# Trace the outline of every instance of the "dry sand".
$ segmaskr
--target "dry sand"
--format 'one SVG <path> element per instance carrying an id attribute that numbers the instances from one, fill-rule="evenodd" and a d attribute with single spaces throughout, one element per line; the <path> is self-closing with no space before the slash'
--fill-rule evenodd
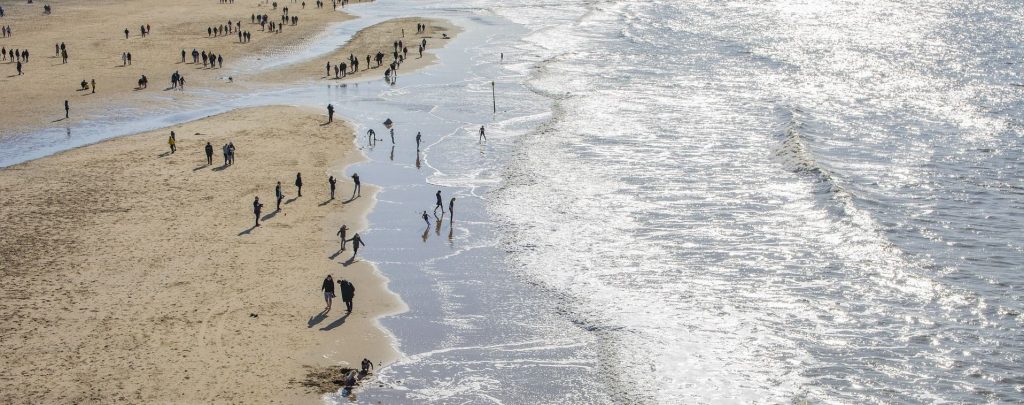
<path id="1" fill-rule="evenodd" d="M 378 77 L 383 80 L 385 71 L 393 59 L 394 42 L 401 40 L 409 52 L 398 71 L 400 76 L 434 63 L 437 59 L 434 51 L 443 47 L 461 32 L 458 27 L 443 19 L 420 18 L 400 18 L 385 21 L 365 28 L 356 33 L 351 40 L 330 54 L 309 61 L 288 66 L 257 75 L 253 80 L 276 82 L 288 82 L 298 78 L 328 80 L 334 81 L 333 66 L 342 63 L 349 64 L 348 57 L 354 55 L 359 58 L 359 71 L 347 75 L 343 80 L 354 80 L 372 76 Z M 366 65 L 366 55 L 375 55 L 378 51 L 385 54 L 384 63 L 378 67 L 373 62 L 370 66 Z M 418 46 L 423 39 L 427 39 L 427 47 L 421 58 L 418 52 Z M 426 32 L 416 34 L 417 23 L 427 24 Z M 331 76 L 326 76 L 326 65 L 329 60 L 332 66 Z M 449 39 L 442 39 L 442 34 L 447 34 Z"/>
<path id="2" fill-rule="evenodd" d="M 225 86 L 228 68 L 245 57 L 264 55 L 314 39 L 329 24 L 350 19 L 352 15 L 331 11 L 330 0 L 324 9 L 315 9 L 315 0 L 306 0 L 306 8 L 286 0 L 279 0 L 278 10 L 254 0 L 236 0 L 234 4 L 221 4 L 216 0 L 92 0 L 88 1 L 52 0 L 28 4 L 24 1 L 2 3 L 7 15 L 0 20 L 0 25 L 11 25 L 13 36 L 0 39 L 0 46 L 7 48 L 29 49 L 30 57 L 23 76 L 17 76 L 15 66 L 11 61 L 0 61 L 0 90 L 7 95 L 17 95 L 18 103 L 4 103 L 1 136 L 15 129 L 45 127 L 64 117 L 63 101 L 70 100 L 72 120 L 90 113 L 102 112 L 104 106 L 116 101 L 122 105 L 148 105 L 156 102 L 169 103 L 179 98 L 189 97 L 189 89 Z M 224 69 L 206 69 L 200 65 L 180 62 L 181 49 L 209 51 L 225 57 Z M 251 14 L 267 14 L 270 21 L 280 22 L 283 6 L 289 6 L 289 15 L 299 17 L 298 26 L 286 25 L 280 34 L 260 31 L 260 25 L 251 23 Z M 252 33 L 251 43 L 239 43 L 235 33 L 217 37 L 207 37 L 207 27 L 225 24 L 229 21 L 241 21 L 241 29 Z M 186 92 L 164 91 L 170 84 L 170 75 L 177 70 L 186 77 Z M 70 63 L 62 64 L 53 47 L 61 42 L 66 44 Z M 97 92 L 80 91 L 80 81 L 97 81 Z M 141 75 L 149 77 L 149 87 L 144 90 L 134 90 Z M 122 52 L 132 52 L 133 65 L 122 67 Z M 139 27 L 144 24 L 150 24 L 151 34 L 142 38 Z M 51 15 L 42 15 L 43 3 L 54 7 Z M 130 36 L 126 40 L 122 31 L 129 28 Z"/>
<path id="3" fill-rule="evenodd" d="M 386 289 L 386 280 L 366 261 L 343 265 L 350 252 L 337 255 L 336 228 L 343 222 L 357 232 L 365 226 L 365 215 L 374 203 L 375 189 L 364 185 L 363 197 L 343 205 L 352 187 L 341 168 L 359 159 L 351 128 L 339 123 L 323 126 L 326 117 L 307 110 L 279 106 L 235 111 L 157 131 L 111 140 L 0 170 L 0 320 L 0 403 L 317 402 L 319 396 L 298 385 L 308 370 L 304 366 L 356 366 L 363 357 L 386 362 L 396 357 L 389 338 L 377 325 L 375 317 L 403 310 L 403 304 Z M 324 306 L 319 285 L 328 272 L 356 284 L 355 312 L 346 318 L 340 301 L 325 319 L 313 318 Z M 283 184 L 287 203 L 261 227 L 252 229 L 251 201 L 258 195 L 265 204 L 264 214 L 273 213 L 273 186 L 278 179 Z M 221 168 L 220 146 L 229 140 L 237 146 L 237 164 Z M 328 201 L 327 175 L 339 177 L 339 199 Z M 208 140 L 215 146 L 215 164 L 207 167 L 202 149 Z M 178 152 L 168 155 L 167 137 L 171 129 L 177 133 Z M 295 199 L 294 175 L 303 173 L 303 197 Z"/>

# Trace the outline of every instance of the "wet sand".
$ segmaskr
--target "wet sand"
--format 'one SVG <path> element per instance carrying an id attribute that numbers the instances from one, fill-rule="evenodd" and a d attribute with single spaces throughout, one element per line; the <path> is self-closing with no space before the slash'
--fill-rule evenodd
<path id="1" fill-rule="evenodd" d="M 0 23 L 12 26 L 12 37 L 0 39 L 0 46 L 10 49 L 29 49 L 29 62 L 24 64 L 24 76 L 18 76 L 13 61 L 0 61 L 0 86 L 5 94 L 18 96 L 18 103 L 5 103 L 0 138 L 17 130 L 39 128 L 64 123 L 63 101 L 68 100 L 71 106 L 71 123 L 93 114 L 102 114 L 104 106 L 114 104 L 147 107 L 173 104 L 175 100 L 189 97 L 197 89 L 216 89 L 231 85 L 226 81 L 232 66 L 249 57 L 269 57 L 281 50 L 312 40 L 330 24 L 352 19 L 352 15 L 331 10 L 330 2 L 322 9 L 314 8 L 315 0 L 308 0 L 305 9 L 298 3 L 280 0 L 276 10 L 269 5 L 254 1 L 237 1 L 233 4 L 221 4 L 213 0 L 181 0 L 177 1 L 143 0 L 124 1 L 98 0 L 85 2 L 52 2 L 53 12 L 49 15 L 42 15 L 43 3 L 8 2 L 4 4 L 6 15 Z M 267 14 L 269 21 L 279 22 L 285 6 L 289 7 L 289 15 L 299 17 L 298 25 L 285 25 L 281 33 L 261 32 L 260 25 L 251 23 L 252 14 Z M 208 36 L 206 28 L 225 24 L 229 21 L 241 23 L 241 30 L 251 32 L 253 38 L 247 43 L 239 43 L 236 33 L 213 37 Z M 213 69 L 192 63 L 192 49 L 211 52 L 224 57 L 224 69 Z M 186 78 L 186 90 L 182 92 L 170 90 L 170 77 L 176 70 Z M 63 65 L 53 46 L 64 42 L 69 55 L 69 63 Z M 97 91 L 81 90 L 80 82 L 94 80 Z M 147 89 L 137 89 L 138 79 L 145 74 L 150 81 Z M 132 65 L 123 66 L 121 55 L 125 52 L 132 53 Z M 143 38 L 139 28 L 145 24 L 150 24 L 150 34 Z M 185 64 L 180 61 L 183 48 L 188 53 Z M 129 38 L 124 37 L 124 28 L 129 29 Z"/>
<path id="2" fill-rule="evenodd" d="M 376 317 L 404 310 L 401 301 L 386 289 L 387 280 L 365 261 L 346 263 L 351 251 L 339 252 L 335 231 L 344 222 L 355 232 L 366 226 L 365 215 L 373 207 L 375 188 L 365 184 L 362 197 L 345 204 L 352 187 L 342 168 L 363 157 L 354 147 L 352 129 L 337 121 L 329 126 L 321 112 L 281 106 L 236 111 L 156 131 L 111 140 L 0 170 L 0 275 L 3 279 L 0 301 L 0 364 L 0 403 L 212 402 L 317 402 L 320 395 L 299 385 L 310 367 L 356 366 L 363 357 L 386 363 L 397 356 L 386 333 L 378 327 Z M 340 300 L 327 316 L 317 316 L 324 306 L 320 285 L 326 274 L 351 280 L 356 286 L 355 311 L 346 317 Z M 219 146 L 229 141 L 237 146 L 236 164 L 224 167 Z M 253 228 L 252 201 L 255 195 L 265 204 L 263 226 Z M 286 197 L 282 212 L 274 213 L 273 185 L 281 180 Z M 328 200 L 327 175 L 339 177 L 337 200 Z M 215 146 L 214 164 L 207 166 L 202 148 L 208 140 Z M 297 199 L 293 182 L 297 171 L 304 175 L 303 197 Z M 177 133 L 177 153 L 168 154 L 167 137 L 171 129 Z"/>
<path id="3" fill-rule="evenodd" d="M 401 41 L 408 52 L 404 61 L 398 69 L 399 76 L 430 65 L 436 61 L 434 50 L 442 48 L 462 31 L 448 20 L 425 18 L 397 18 L 372 25 L 359 31 L 345 44 L 329 54 L 307 61 L 271 70 L 255 76 L 252 80 L 267 81 L 278 83 L 292 81 L 298 79 L 313 79 L 329 81 L 344 80 L 353 80 L 374 77 L 383 80 L 385 71 L 393 60 L 394 42 Z M 333 67 L 340 63 L 349 64 L 349 55 L 359 57 L 359 70 L 338 79 L 334 78 Z M 366 55 L 374 55 L 379 51 L 385 55 L 383 64 L 378 66 L 372 61 L 370 67 L 366 65 Z M 427 46 L 421 58 L 418 52 L 418 46 L 424 38 L 427 42 Z M 416 24 L 426 24 L 426 30 L 421 33 L 416 33 Z M 328 61 L 332 64 L 331 75 L 327 76 L 326 66 Z M 442 38 L 443 33 L 447 35 L 447 39 Z"/>

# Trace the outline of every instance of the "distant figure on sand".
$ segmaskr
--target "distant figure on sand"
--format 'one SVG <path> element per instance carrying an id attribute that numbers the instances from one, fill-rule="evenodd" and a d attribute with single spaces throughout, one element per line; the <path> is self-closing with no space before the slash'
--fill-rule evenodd
<path id="1" fill-rule="evenodd" d="M 208 142 L 205 147 L 205 152 L 207 160 L 207 165 L 212 165 L 212 160 L 214 149 L 213 151 L 212 143 Z"/>
<path id="2" fill-rule="evenodd" d="M 329 182 L 330 194 L 330 198 L 332 201 L 335 197 L 336 184 L 337 180 L 332 176 L 329 176 L 328 182 Z"/>
<path id="3" fill-rule="evenodd" d="M 451 221 L 453 221 L 454 217 L 454 205 L 455 199 L 456 198 L 452 197 L 449 202 L 449 216 Z"/>
<path id="4" fill-rule="evenodd" d="M 327 108 L 329 117 L 328 122 L 328 123 L 332 123 L 333 121 L 334 109 L 333 105 L 329 104 L 328 104 Z"/>
<path id="5" fill-rule="evenodd" d="M 361 196 L 361 186 L 358 174 L 354 173 L 352 177 L 354 184 L 352 199 L 357 198 L 355 197 Z"/>
<path id="6" fill-rule="evenodd" d="M 420 150 L 421 138 L 421 133 L 419 132 L 418 131 L 415 139 L 416 141 L 416 148 L 418 152 Z"/>
<path id="7" fill-rule="evenodd" d="M 486 140 L 485 131 L 484 126 L 481 126 L 479 130 L 479 136 L 478 141 L 481 141 Z"/>
<path id="8" fill-rule="evenodd" d="M 344 279 L 338 282 L 341 295 L 343 301 L 346 305 L 346 312 L 351 313 L 353 309 L 353 302 L 355 289 L 353 284 L 348 281 Z"/>
<path id="9" fill-rule="evenodd" d="M 68 100 L 65 100 L 64 103 L 64 107 L 66 115 L 65 118 L 69 118 L 69 111 L 70 109 Z M 20 63 L 19 64 L 20 66 Z"/>
<path id="10" fill-rule="evenodd" d="M 176 140 L 174 134 L 172 130 L 171 134 L 168 139 L 168 144 L 170 148 L 170 153 L 172 154 L 176 152 Z"/>
<path id="11" fill-rule="evenodd" d="M 335 292 L 334 281 L 331 275 L 328 275 L 324 280 L 321 288 L 324 294 L 324 298 L 326 303 L 326 307 L 324 312 L 329 312 L 331 308 L 332 300 L 335 296 Z"/>
<path id="12" fill-rule="evenodd" d="M 278 181 L 275 187 L 276 206 L 276 210 L 280 212 L 280 206 L 283 199 L 284 198 L 282 190 L 280 181 Z"/>
<path id="13" fill-rule="evenodd" d="M 346 239 L 347 229 L 348 231 L 347 225 L 342 225 L 337 233 L 337 234 L 340 238 L 341 244 L 340 250 L 343 251 L 345 250 L 347 241 Z"/>
<path id="14" fill-rule="evenodd" d="M 440 189 L 438 190 L 436 194 L 436 203 L 434 211 L 434 215 L 436 216 L 438 211 L 436 210 L 441 209 L 442 216 L 445 213 L 443 205 L 443 202 Z"/>
<path id="15" fill-rule="evenodd" d="M 301 177 L 301 173 L 297 173 L 296 178 L 294 184 L 297 188 L 298 190 L 298 197 L 302 197 L 301 191 L 302 185 L 303 185 Z"/>
<path id="16" fill-rule="evenodd" d="M 256 227 L 260 226 L 259 221 L 260 215 L 262 210 L 263 204 L 262 205 L 259 201 L 258 195 L 254 200 L 253 205 L 253 210 L 255 217 L 255 225 Z"/>
<path id="17" fill-rule="evenodd" d="M 424 221 L 425 221 L 427 226 L 429 227 L 430 223 L 428 215 L 426 211 L 424 209 L 421 216 Z"/>
<path id="18" fill-rule="evenodd" d="M 365 246 L 365 244 L 358 233 L 353 234 L 353 238 L 348 241 L 352 242 L 354 252 L 352 258 L 354 259 L 356 256 L 358 252 L 360 246 Z"/>

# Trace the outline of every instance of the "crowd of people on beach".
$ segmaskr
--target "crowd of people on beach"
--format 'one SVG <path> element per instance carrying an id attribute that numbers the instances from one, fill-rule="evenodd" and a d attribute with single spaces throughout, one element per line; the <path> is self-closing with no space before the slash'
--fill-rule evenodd
<path id="1" fill-rule="evenodd" d="M 384 73 L 385 82 L 393 85 L 397 83 L 398 70 L 403 62 L 407 59 L 409 50 L 407 45 L 401 38 L 393 41 L 391 53 L 392 59 Z M 331 61 L 326 62 L 324 78 L 331 78 L 333 73 L 333 79 L 341 79 L 359 71 L 360 58 L 350 53 L 347 62 L 339 62 L 332 65 Z M 383 65 L 386 54 L 379 49 L 374 55 L 367 54 L 365 58 L 365 69 L 378 68 Z M 423 37 L 418 43 L 414 44 L 418 53 L 418 57 L 422 58 L 424 51 L 427 47 L 427 38 Z M 426 23 L 416 23 L 416 35 L 425 34 L 428 27 Z M 404 28 L 401 34 L 404 38 Z M 371 60 L 376 64 L 371 66 Z"/>

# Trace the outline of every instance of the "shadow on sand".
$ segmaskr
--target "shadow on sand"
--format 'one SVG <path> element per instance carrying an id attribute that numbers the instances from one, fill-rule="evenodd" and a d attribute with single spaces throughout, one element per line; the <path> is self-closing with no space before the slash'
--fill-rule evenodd
<path id="1" fill-rule="evenodd" d="M 346 320 L 350 313 L 346 313 L 346 314 L 329 324 L 319 329 L 322 331 L 329 331 L 340 326 L 344 324 Z"/>
<path id="2" fill-rule="evenodd" d="M 253 230 L 257 228 L 257 226 L 255 225 L 239 233 L 237 236 L 241 236 L 250 234 Z"/>
<path id="3" fill-rule="evenodd" d="M 307 322 L 308 328 L 312 328 L 320 323 L 327 318 L 327 312 L 326 308 L 319 313 L 314 316 L 310 317 Z"/>

